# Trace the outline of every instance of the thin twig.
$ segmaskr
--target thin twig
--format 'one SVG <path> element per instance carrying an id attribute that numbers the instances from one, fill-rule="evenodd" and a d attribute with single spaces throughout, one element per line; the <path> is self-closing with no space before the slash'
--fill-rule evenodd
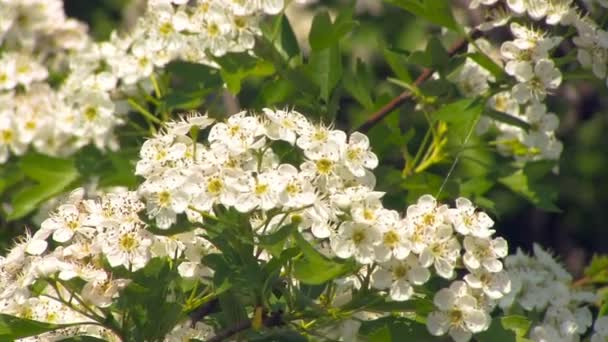
<path id="1" fill-rule="evenodd" d="M 365 132 L 369 131 L 373 126 L 384 119 L 389 114 L 398 107 L 406 102 L 415 95 L 409 90 L 406 90 L 393 99 L 388 103 L 370 116 L 367 121 L 355 129 L 354 131 Z M 463 38 L 454 43 L 447 51 L 449 56 L 451 57 L 463 51 L 467 47 L 469 39 L 474 39 L 480 36 L 480 31 L 475 30 L 470 33 L 470 38 Z M 422 72 L 414 82 L 413 85 L 417 87 L 419 86 L 431 77 L 435 70 L 431 68 L 424 68 Z"/>

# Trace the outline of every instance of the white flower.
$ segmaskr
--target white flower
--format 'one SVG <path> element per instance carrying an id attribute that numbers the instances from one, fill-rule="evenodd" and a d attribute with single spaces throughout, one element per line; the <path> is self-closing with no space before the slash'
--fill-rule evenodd
<path id="1" fill-rule="evenodd" d="M 356 176 L 360 177 L 365 175 L 365 168 L 370 169 L 376 168 L 378 164 L 378 160 L 376 155 L 370 151 L 369 140 L 367 136 L 358 132 L 355 132 L 350 135 L 348 143 L 349 144 L 343 145 L 342 158 L 347 168 Z"/>
<path id="2" fill-rule="evenodd" d="M 466 283 L 459 281 L 454 281 L 449 288 L 445 288 L 440 290 L 435 294 L 434 303 L 438 310 L 431 313 L 427 318 L 427 327 L 430 333 L 436 336 L 440 336 L 448 333 L 457 342 L 470 340 L 473 334 L 481 331 L 487 328 L 490 317 L 487 313 L 478 308 L 476 299 L 470 294 Z"/>
<path id="3" fill-rule="evenodd" d="M 244 192 L 238 195 L 235 205 L 235 208 L 241 212 L 248 212 L 255 208 L 258 208 L 265 211 L 272 209 L 278 204 L 279 195 L 285 187 L 285 179 L 276 172 L 272 171 L 259 174 L 255 177 L 246 177 Z"/>
<path id="4" fill-rule="evenodd" d="M 339 257 L 345 259 L 354 256 L 359 263 L 366 264 L 371 264 L 374 260 L 374 250 L 381 240 L 381 235 L 377 228 L 366 224 L 347 221 L 341 225 L 336 234 L 330 239 L 331 247 L 335 254 Z"/>
<path id="5" fill-rule="evenodd" d="M 280 204 L 286 207 L 297 208 L 304 207 L 313 204 L 316 200 L 315 190 L 309 180 L 299 173 L 296 167 L 289 164 L 281 164 L 277 170 L 279 177 L 285 181 L 285 186 L 279 195 Z"/>
<path id="6" fill-rule="evenodd" d="M 433 265 L 438 275 L 444 278 L 449 279 L 453 277 L 454 270 L 457 260 L 459 259 L 461 248 L 460 244 L 453 234 L 451 226 L 443 225 L 436 229 L 430 238 L 427 247 L 423 249 L 419 256 L 421 265 L 424 267 L 429 267 Z"/>
<path id="7" fill-rule="evenodd" d="M 504 271 L 493 273 L 483 269 L 479 269 L 469 274 L 465 275 L 464 279 L 471 289 L 481 289 L 485 295 L 494 300 L 502 297 L 511 291 L 511 282 L 507 273 Z"/>
<path id="8" fill-rule="evenodd" d="M 401 301 L 408 300 L 413 294 L 413 289 L 412 285 L 421 285 L 427 282 L 430 277 L 430 272 L 425 268 L 420 265 L 416 256 L 411 255 L 403 260 L 398 260 L 394 259 L 381 265 L 381 268 L 377 268 L 372 275 L 372 286 L 379 289 L 385 289 L 390 288 L 389 296 L 396 301 Z"/>
<path id="9" fill-rule="evenodd" d="M 237 201 L 237 197 L 242 190 L 243 192 L 246 188 L 242 181 L 239 181 L 240 178 L 245 177 L 245 175 L 236 171 L 227 170 L 221 173 L 218 168 L 209 169 L 209 175 L 203 175 L 200 177 L 194 176 L 188 184 L 193 188 L 198 187 L 191 202 L 199 210 L 206 211 L 210 211 L 213 205 L 220 203 L 226 206 L 234 206 Z"/>
<path id="10" fill-rule="evenodd" d="M 467 58 L 458 76 L 457 83 L 458 86 L 463 95 L 467 97 L 475 97 L 486 92 L 490 87 L 488 82 L 494 80 L 491 73 L 472 60 Z"/>
<path id="11" fill-rule="evenodd" d="M 9 155 L 9 150 L 16 154 L 20 155 L 24 153 L 26 149 L 26 145 L 20 142 L 20 140 L 17 135 L 18 133 L 18 129 L 15 120 L 11 117 L 13 113 L 1 110 L 0 111 L 0 163 L 4 163 L 8 159 Z"/>
<path id="12" fill-rule="evenodd" d="M 246 112 L 242 112 L 229 117 L 226 123 L 217 123 L 212 127 L 208 138 L 210 142 L 218 141 L 225 145 L 232 154 L 239 154 L 244 152 L 248 149 L 263 145 L 263 138 L 256 142 L 256 138 L 260 133 L 263 128 L 255 117 L 250 116 L 246 116 Z"/>
<path id="13" fill-rule="evenodd" d="M 377 261 L 383 262 L 387 261 L 392 257 L 398 260 L 403 260 L 410 254 L 411 246 L 410 237 L 411 233 L 410 228 L 406 223 L 405 220 L 400 220 L 398 212 L 386 210 L 383 214 L 381 220 L 377 223 L 382 236 L 382 242 L 376 248 L 375 253 Z"/>
<path id="14" fill-rule="evenodd" d="M 310 126 L 308 129 L 303 129 L 300 136 L 297 140 L 297 146 L 303 150 L 306 157 L 313 160 L 318 160 L 324 157 L 333 160 L 338 160 L 338 155 L 346 142 L 346 135 L 343 131 L 337 130 L 333 130 L 329 127 L 321 125 Z"/>
<path id="15" fill-rule="evenodd" d="M 295 111 L 273 110 L 264 107 L 263 111 L 265 115 L 269 120 L 266 126 L 266 135 L 273 140 L 283 140 L 293 145 L 296 143 L 297 134 L 310 127 L 308 120 L 301 114 Z"/>
<path id="16" fill-rule="evenodd" d="M 148 179 L 140 188 L 141 195 L 146 199 L 148 216 L 156 219 L 157 226 L 162 229 L 168 229 L 172 224 L 176 222 L 176 215 L 185 211 L 188 206 L 190 196 L 185 190 L 183 186 L 186 181 L 185 177 L 175 170 L 171 170 L 161 175 L 156 175 Z"/>
<path id="17" fill-rule="evenodd" d="M 123 223 L 118 227 L 110 229 L 99 236 L 103 253 L 112 267 L 123 266 L 131 271 L 135 271 L 145 266 L 150 258 L 150 247 L 153 241 L 151 234 L 144 229 L 139 223 Z"/>
<path id="18" fill-rule="evenodd" d="M 608 52 L 608 32 L 605 31 L 587 22 L 582 22 L 577 25 L 578 35 L 572 39 L 573 43 L 578 47 L 577 54 L 578 60 L 584 68 L 588 68 L 592 70 L 595 76 L 599 78 L 606 78 L 607 74 Z"/>
<path id="19" fill-rule="evenodd" d="M 86 217 L 86 214 L 82 213 L 75 205 L 69 204 L 64 204 L 57 209 L 57 211 L 41 224 L 41 230 L 47 232 L 47 236 L 52 233 L 53 240 L 62 243 L 69 241 L 77 232 L 83 234 L 88 235 L 96 231 L 93 229 L 84 225 Z"/>
<path id="20" fill-rule="evenodd" d="M 513 87 L 512 92 L 513 97 L 520 103 L 524 104 L 531 100 L 539 101 L 544 99 L 548 91 L 556 89 L 562 83 L 562 75 L 559 69 L 554 64 L 553 60 L 542 59 L 535 63 L 533 72 L 524 74 L 519 74 L 517 75 L 519 83 Z"/>
<path id="21" fill-rule="evenodd" d="M 199 130 L 203 130 L 209 126 L 216 121 L 212 118 L 209 118 L 207 114 L 203 114 L 193 111 L 187 113 L 181 117 L 180 116 L 180 121 L 171 121 L 167 123 L 167 130 L 169 135 L 185 135 L 189 133 L 193 127 Z"/>
<path id="22" fill-rule="evenodd" d="M 124 279 L 105 279 L 101 280 L 88 281 L 84 286 L 81 293 L 83 299 L 98 307 L 103 308 L 110 306 L 112 303 L 114 298 L 118 297 L 119 292 L 129 284 L 130 280 Z"/>
<path id="23" fill-rule="evenodd" d="M 486 238 L 494 234 L 495 230 L 490 229 L 494 224 L 493 220 L 485 213 L 481 211 L 477 212 L 471 201 L 465 198 L 459 197 L 461 198 L 456 199 L 456 209 L 450 209 L 448 214 L 450 219 L 451 220 L 455 230 L 462 235 L 471 235 L 482 238 Z"/>
<path id="24" fill-rule="evenodd" d="M 505 257 L 508 253 L 507 241 L 500 237 L 492 240 L 488 238 L 481 238 L 470 236 L 466 236 L 463 243 L 466 251 L 463 257 L 464 264 L 471 270 L 476 270 L 482 267 L 488 271 L 493 273 L 501 271 L 503 267 L 502 263 L 497 259 Z"/>

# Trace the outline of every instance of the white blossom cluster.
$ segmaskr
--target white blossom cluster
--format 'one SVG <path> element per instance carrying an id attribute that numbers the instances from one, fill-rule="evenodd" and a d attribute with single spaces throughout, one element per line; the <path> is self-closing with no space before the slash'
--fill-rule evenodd
<path id="1" fill-rule="evenodd" d="M 593 323 L 593 317 L 588 305 L 597 299 L 594 293 L 572 288 L 572 276 L 555 260 L 553 256 L 535 244 L 534 248 L 534 256 L 529 256 L 518 250 L 516 254 L 508 256 L 505 261 L 505 268 L 512 282 L 512 291 L 500 301 L 500 307 L 507 311 L 518 308 L 527 312 L 541 313 L 541 317 L 538 323 L 531 329 L 529 338 L 538 342 L 544 342 L 577 341 L 586 333 Z M 595 338 L 601 340 L 607 336 L 606 317 L 597 319 L 595 326 Z"/>
<path id="2" fill-rule="evenodd" d="M 489 329 L 492 313 L 498 304 L 504 311 L 516 306 L 526 311 L 544 312 L 544 317 L 531 329 L 530 338 L 536 341 L 567 341 L 586 332 L 594 322 L 587 304 L 595 299 L 592 294 L 570 289 L 571 276 L 548 254 L 535 246 L 535 258 L 521 253 L 508 257 L 507 241 L 494 235 L 492 219 L 464 198 L 457 199 L 454 207 L 439 203 L 430 195 L 423 195 L 401 216 L 398 212 L 384 208 L 381 202 L 382 192 L 374 191 L 375 178 L 371 171 L 379 163 L 365 135 L 355 132 L 349 135 L 330 126 L 312 123 L 296 111 L 264 109 L 260 114 L 238 113 L 219 123 L 205 115 L 193 113 L 166 124 L 165 129 L 142 146 L 135 173 L 145 179 L 136 191 L 118 190 L 85 200 L 82 189 L 75 191 L 44 220 L 34 235 L 28 233 L 4 256 L 0 256 L 0 313 L 54 323 L 83 323 L 78 327 L 58 330 L 42 336 L 48 340 L 85 333 L 111 340 L 116 339 L 112 332 L 92 325 L 94 315 L 102 316 L 131 281 L 114 275 L 112 269 L 122 267 L 131 272 L 139 270 L 155 257 L 172 258 L 181 277 L 208 282 L 214 271 L 201 263 L 201 257 L 217 251 L 204 237 L 206 220 L 215 219 L 218 206 L 232 208 L 248 216 L 252 229 L 257 236 L 273 233 L 287 224 L 295 224 L 313 246 L 328 256 L 355 260 L 361 267 L 355 274 L 335 280 L 335 298 L 324 298 L 337 308 L 351 300 L 353 289 L 359 289 L 364 285 L 384 293 L 393 301 L 405 301 L 417 296 L 415 287 L 425 284 L 434 275 L 452 283 L 433 295 L 434 310 L 426 319 L 428 331 L 437 336 L 448 334 L 456 341 L 469 341 L 473 334 Z M 362 311 L 327 331 L 344 340 L 355 340 L 362 320 L 379 318 L 379 314 Z M 212 327 L 201 323 L 182 322 L 164 340 L 179 341 L 189 338 L 205 339 L 213 335 Z M 177 222 L 180 215 L 194 223 L 191 230 L 174 235 L 160 234 Z M 594 342 L 606 337 L 606 320 L 600 317 L 594 325 Z M 84 285 L 74 293 L 67 288 L 71 279 L 80 279 Z M 144 211 L 160 230 L 157 235 L 140 216 Z M 50 279 L 42 290 L 36 284 Z"/>
<path id="3" fill-rule="evenodd" d="M 483 117 L 478 126 L 478 133 L 485 133 L 492 124 L 498 129 L 497 145 L 500 153 L 513 156 L 517 160 L 525 161 L 534 160 L 558 160 L 564 145 L 554 136 L 560 120 L 552 113 L 548 112 L 544 103 L 547 96 L 552 94 L 561 85 L 563 76 L 553 56 L 553 52 L 565 38 L 550 35 L 559 26 L 571 27 L 577 33 L 572 39 L 578 61 L 585 68 L 591 69 L 596 76 L 602 79 L 607 77 L 606 66 L 608 62 L 608 33 L 600 28 L 590 16 L 584 16 L 573 0 L 470 0 L 470 8 L 474 9 L 480 7 L 485 11 L 485 20 L 477 28 L 484 31 L 509 24 L 513 39 L 501 43 L 498 54 L 492 56 L 497 65 L 501 66 L 512 81 L 511 90 L 492 93 L 488 106 L 493 109 L 511 115 L 529 124 L 527 129 Z M 494 76 L 486 69 L 469 58 L 460 73 L 458 82 L 462 91 L 465 96 L 476 96 L 489 93 L 490 83 L 495 83 Z M 488 55 L 492 55 L 492 46 L 484 41 L 481 51 Z"/>
<path id="4" fill-rule="evenodd" d="M 494 54 L 490 43 L 482 38 L 475 43 L 482 52 L 493 57 L 495 63 L 503 67 L 505 73 L 514 78 L 514 84 L 510 90 L 503 90 L 490 94 L 490 83 L 495 83 L 496 79 L 490 72 L 470 58 L 467 59 L 456 81 L 463 95 L 470 97 L 482 95 L 491 95 L 487 105 L 491 109 L 510 115 L 530 125 L 528 129 L 508 123 L 499 122 L 485 116 L 480 119 L 477 128 L 478 134 L 483 134 L 492 126 L 496 127 L 499 133 L 496 139 L 498 149 L 501 154 L 513 156 L 517 160 L 525 161 L 536 160 L 558 160 L 564 145 L 556 138 L 555 131 L 559 125 L 559 119 L 554 113 L 548 113 L 544 103 L 546 96 L 559 87 L 562 81 L 562 74 L 550 57 L 550 53 L 562 40 L 558 37 L 551 37 L 538 30 L 532 29 L 517 23 L 511 23 L 510 28 L 515 39 L 503 42 L 498 53 Z M 469 48 L 470 52 L 476 52 L 477 48 Z"/>
<path id="5" fill-rule="evenodd" d="M 4 163 L 9 158 L 9 154 L 22 155 L 31 144 L 42 152 L 53 153 L 60 142 L 56 134 L 52 133 L 57 114 L 65 109 L 56 105 L 61 102 L 59 96 L 48 84 L 49 75 L 63 68 L 70 54 L 81 52 L 90 41 L 86 31 L 86 26 L 76 20 L 67 18 L 63 10 L 63 0 L 29 0 L 25 1 L 1 0 L 0 5 L 0 70 L 0 134 L 0 163 Z"/>
<path id="6" fill-rule="evenodd" d="M 113 268 L 122 266 L 132 272 L 144 267 L 151 258 L 158 257 L 179 258 L 178 272 L 182 277 L 199 279 L 212 273 L 200 263 L 201 256 L 212 250 L 210 244 L 199 236 L 200 231 L 195 230 L 171 236 L 155 235 L 148 231 L 145 223 L 137 215 L 144 207 L 136 192 L 121 191 L 104 194 L 99 199 L 84 199 L 82 188 L 72 193 L 68 200 L 57 208 L 41 225 L 39 230 L 33 235 L 28 234 L 15 245 L 6 256 L 0 256 L 0 313 L 55 324 L 83 324 L 79 327 L 54 331 L 22 341 L 50 341 L 83 334 L 96 336 L 109 340 L 120 341 L 112 332 L 93 324 L 92 315 L 103 316 L 101 309 L 109 307 L 131 281 L 115 277 L 109 269 L 103 266 L 105 262 Z M 166 338 L 171 341 L 172 335 L 204 338 L 210 328 L 200 325 L 194 330 L 187 325 L 177 328 Z M 78 294 L 63 285 L 73 279 L 79 279 L 85 283 Z M 59 283 L 47 285 L 41 292 L 32 292 L 34 284 L 46 279 L 56 279 Z M 48 250 L 50 237 L 55 248 Z"/>
<path id="7" fill-rule="evenodd" d="M 155 219 L 159 228 L 169 228 L 180 213 L 186 213 L 190 219 L 203 221 L 220 204 L 252 215 L 252 228 L 260 234 L 270 234 L 297 217 L 300 230 L 311 234 L 315 245 L 329 255 L 345 259 L 353 258 L 361 265 L 374 265 L 370 283 L 373 288 L 387 292 L 391 300 L 402 301 L 410 299 L 414 293 L 414 286 L 426 283 L 431 276 L 431 269 L 442 278 L 453 279 L 461 262 L 470 272 L 449 289 L 443 289 L 435 299 L 438 310 L 429 317 L 429 330 L 436 335 L 448 333 L 458 340 L 466 340 L 474 333 L 487 329 L 490 321 L 488 312 L 495 301 L 509 291 L 509 279 L 503 271 L 500 259 L 508 255 L 507 242 L 501 238 L 493 238 L 493 221 L 484 213 L 477 211 L 470 201 L 460 197 L 455 208 L 440 204 L 430 195 L 422 196 L 416 204 L 409 207 L 405 218 L 393 210 L 385 209 L 380 200 L 385 193 L 374 191 L 375 179 L 370 170 L 378 165 L 377 157 L 371 152 L 367 136 L 356 132 L 348 136 L 341 131 L 310 123 L 302 114 L 292 111 L 264 109 L 263 115 L 257 116 L 242 112 L 210 127 L 206 144 L 197 143 L 189 135 L 193 127 L 200 131 L 213 123 L 205 116 L 195 115 L 169 125 L 165 132 L 144 144 L 136 170 L 145 180 L 139 190 L 146 203 L 149 216 Z M 278 140 L 291 146 L 291 154 L 300 154 L 304 157 L 298 166 L 282 162 L 272 149 Z M 453 316 L 458 313 L 464 314 L 458 321 Z"/>
<path id="8" fill-rule="evenodd" d="M 115 149 L 119 147 L 113 130 L 116 126 L 124 123 L 123 115 L 128 111 L 127 98 L 141 91 L 150 92 L 153 86 L 150 78 L 156 68 L 161 68 L 171 61 L 178 59 L 205 64 L 214 65 L 210 56 L 219 56 L 229 52 L 242 52 L 253 48 L 255 34 L 259 34 L 258 22 L 263 14 L 275 14 L 283 10 L 283 0 L 263 0 L 247 1 L 207 0 L 190 1 L 150 0 L 146 10 L 133 29 L 122 35 L 114 32 L 109 41 L 94 43 L 86 33 L 86 25 L 66 17 L 61 0 L 1 0 L 0 5 L 0 71 L 0 103 L 7 104 L 0 109 L 0 163 L 4 163 L 11 154 L 22 155 L 30 146 L 42 153 L 53 155 L 68 155 L 91 142 L 101 149 Z M 59 84 L 49 78 L 53 74 L 65 76 Z"/>

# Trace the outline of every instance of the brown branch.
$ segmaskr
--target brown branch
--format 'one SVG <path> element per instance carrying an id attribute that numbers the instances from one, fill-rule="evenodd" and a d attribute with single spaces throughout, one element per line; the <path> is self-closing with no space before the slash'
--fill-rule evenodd
<path id="1" fill-rule="evenodd" d="M 415 95 L 408 90 L 406 90 L 393 99 L 388 103 L 370 116 L 367 121 L 353 131 L 366 132 L 376 124 L 384 119 L 389 114 L 398 107 L 403 104 Z M 468 41 L 467 38 L 462 38 L 449 47 L 447 51 L 449 56 L 451 57 L 463 51 L 467 46 Z M 428 79 L 436 70 L 429 68 L 424 68 L 420 74 L 413 83 L 414 86 L 418 87 Z M 475 30 L 470 33 L 470 39 L 475 39 L 481 36 L 481 31 Z"/>

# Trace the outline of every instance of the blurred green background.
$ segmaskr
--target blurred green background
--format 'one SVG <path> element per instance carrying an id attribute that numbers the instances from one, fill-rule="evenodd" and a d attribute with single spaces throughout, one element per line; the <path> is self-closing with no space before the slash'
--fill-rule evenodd
<path id="1" fill-rule="evenodd" d="M 510 159 L 498 157 L 493 150 L 474 148 L 467 149 L 442 193 L 443 198 L 452 198 L 461 194 L 469 196 L 481 206 L 490 211 L 495 220 L 498 233 L 508 238 L 512 251 L 519 247 L 529 250 L 534 241 L 553 249 L 575 275 L 579 274 L 594 253 L 608 253 L 608 144 L 607 90 L 603 81 L 565 81 L 550 103 L 550 109 L 558 114 L 562 120 L 558 135 L 565 147 L 559 166 L 559 174 L 543 176 L 543 187 L 540 192 L 557 192 L 555 203 L 560 212 L 549 212 L 538 209 L 529 201 L 497 182 L 509 166 Z M 386 51 L 412 51 L 423 50 L 429 37 L 442 35 L 441 30 L 413 17 L 404 11 L 377 1 L 360 1 L 355 19 L 359 23 L 341 45 L 344 69 L 369 91 L 375 107 L 385 103 L 404 90 L 386 79 L 396 76 L 386 58 Z M 385 199 L 387 207 L 402 210 L 421 194 L 438 188 L 449 171 L 452 160 L 431 167 L 426 173 L 403 178 L 404 148 L 414 152 L 424 136 L 425 120 L 411 102 L 402 106 L 368 133 L 375 151 L 380 157 L 382 166 L 377 170 L 378 188 L 388 192 Z M 112 30 L 134 20 L 141 11 L 140 1 L 100 0 L 65 0 L 67 14 L 89 23 L 92 36 L 99 40 L 107 38 Z M 346 93 L 333 105 L 336 117 L 329 115 L 340 129 L 350 130 L 364 121 L 373 111 L 365 109 Z M 345 10 L 353 2 L 336 0 L 290 10 L 288 17 L 296 33 L 305 37 L 307 26 L 316 10 L 329 9 L 335 14 Z M 246 81 L 238 98 L 240 106 L 247 107 L 259 105 L 259 93 L 268 86 L 267 80 L 251 78 Z M 9 223 L 0 222 L 4 228 L 1 233 L 2 248 L 24 225 L 31 226 L 27 220 Z M 407 65 L 407 69 L 414 77 L 420 70 Z M 454 38 L 447 35 L 441 39 L 446 45 Z M 467 13 L 455 2 L 457 14 Z M 477 145 L 477 138 L 473 138 L 469 145 Z M 311 113 L 325 118 L 324 113 Z M 486 167 L 480 168 L 482 162 Z"/>

